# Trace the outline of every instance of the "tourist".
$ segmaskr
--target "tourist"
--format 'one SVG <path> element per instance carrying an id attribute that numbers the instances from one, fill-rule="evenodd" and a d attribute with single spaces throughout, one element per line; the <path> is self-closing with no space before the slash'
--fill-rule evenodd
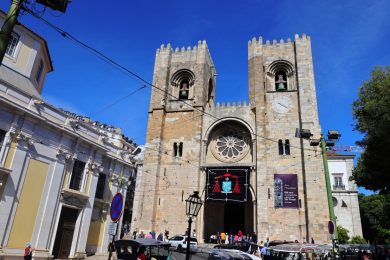
<path id="1" fill-rule="evenodd" d="M 162 232 L 160 232 L 157 238 L 158 241 L 163 241 L 163 236 Z"/>
<path id="2" fill-rule="evenodd" d="M 33 259 L 32 258 L 32 251 L 33 251 L 31 247 L 31 243 L 29 242 L 27 242 L 26 247 L 24 250 L 24 259 L 29 260 Z"/>
<path id="3" fill-rule="evenodd" d="M 193 229 L 192 237 L 195 237 L 196 239 L 196 229 Z"/>
<path id="4" fill-rule="evenodd" d="M 224 244 L 226 239 L 226 234 L 222 231 L 220 235 L 221 237 L 221 244 Z"/>
<path id="5" fill-rule="evenodd" d="M 227 232 L 226 234 L 225 243 L 226 245 L 230 243 L 230 236 Z"/>
<path id="6" fill-rule="evenodd" d="M 142 245 L 139 249 L 139 251 L 137 255 L 137 260 L 146 260 L 146 257 L 144 253 L 145 251 L 145 247 L 143 246 Z"/>

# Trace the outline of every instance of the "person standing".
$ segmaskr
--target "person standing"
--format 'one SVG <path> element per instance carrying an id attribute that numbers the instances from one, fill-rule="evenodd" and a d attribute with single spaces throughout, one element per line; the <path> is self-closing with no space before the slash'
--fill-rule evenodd
<path id="1" fill-rule="evenodd" d="M 221 237 L 221 244 L 224 244 L 226 239 L 226 235 L 224 231 L 222 231 L 220 235 Z"/>
<path id="2" fill-rule="evenodd" d="M 32 258 L 32 251 L 33 251 L 31 247 L 31 243 L 29 242 L 26 243 L 26 248 L 24 250 L 24 259 L 27 260 L 31 260 Z"/>

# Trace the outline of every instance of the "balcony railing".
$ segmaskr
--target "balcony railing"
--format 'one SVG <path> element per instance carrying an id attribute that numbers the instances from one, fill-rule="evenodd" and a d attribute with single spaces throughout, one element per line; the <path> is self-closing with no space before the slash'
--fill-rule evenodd
<path id="1" fill-rule="evenodd" d="M 333 185 L 333 190 L 345 190 L 345 185 L 341 184 L 337 184 L 339 185 Z"/>

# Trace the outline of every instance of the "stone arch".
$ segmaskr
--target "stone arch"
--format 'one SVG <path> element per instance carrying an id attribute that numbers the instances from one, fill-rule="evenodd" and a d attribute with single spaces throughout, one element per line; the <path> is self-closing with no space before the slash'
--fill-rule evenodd
<path id="1" fill-rule="evenodd" d="M 213 163 L 222 164 L 229 163 L 253 163 L 253 156 L 254 144 L 253 139 L 254 134 L 250 127 L 244 122 L 236 118 L 227 118 L 219 120 L 209 127 L 206 133 L 206 163 Z"/>
<path id="2" fill-rule="evenodd" d="M 189 85 L 189 86 L 193 86 L 195 81 L 195 75 L 191 70 L 187 69 L 180 69 L 173 74 L 171 78 L 171 85 L 177 87 L 178 87 L 183 80 L 187 80 Z"/>
<path id="3" fill-rule="evenodd" d="M 295 70 L 294 69 L 294 65 L 290 62 L 286 60 L 277 60 L 273 62 L 267 67 L 267 73 L 274 77 L 278 71 L 285 71 L 288 77 L 291 77 L 293 74 Z"/>
<path id="4" fill-rule="evenodd" d="M 210 134 L 213 130 L 216 127 L 222 123 L 229 121 L 233 121 L 239 124 L 241 124 L 246 127 L 249 133 L 250 133 L 251 137 L 252 140 L 256 139 L 255 136 L 255 134 L 251 126 L 245 121 L 239 118 L 233 117 L 228 117 L 224 118 L 221 118 L 212 123 L 206 130 L 204 135 L 203 140 L 206 141 L 209 139 Z"/>
<path id="5" fill-rule="evenodd" d="M 267 91 L 279 91 L 294 90 L 296 89 L 295 85 L 295 78 L 294 76 L 295 72 L 294 65 L 290 61 L 284 60 L 278 60 L 274 61 L 266 67 L 267 77 Z"/>

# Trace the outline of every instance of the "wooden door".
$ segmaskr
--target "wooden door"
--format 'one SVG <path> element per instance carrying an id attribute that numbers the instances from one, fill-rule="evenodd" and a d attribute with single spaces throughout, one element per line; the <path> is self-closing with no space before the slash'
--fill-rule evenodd
<path id="1" fill-rule="evenodd" d="M 72 242 L 75 224 L 70 222 L 65 222 L 64 225 L 62 233 L 59 251 L 58 256 L 58 258 L 68 258 L 70 253 Z"/>

